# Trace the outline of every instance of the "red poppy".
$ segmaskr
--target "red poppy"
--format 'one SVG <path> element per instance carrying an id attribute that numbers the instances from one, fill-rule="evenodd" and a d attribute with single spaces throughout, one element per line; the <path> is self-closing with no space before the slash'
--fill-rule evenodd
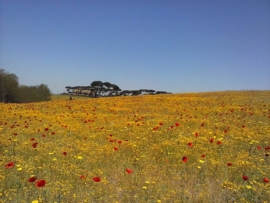
<path id="1" fill-rule="evenodd" d="M 153 128 L 153 130 L 157 130 L 158 128 L 158 126 L 157 126 Z"/>
<path id="2" fill-rule="evenodd" d="M 263 181 L 266 183 L 270 182 L 269 181 L 269 179 L 267 178 L 263 178 Z"/>
<path id="3" fill-rule="evenodd" d="M 54 133 L 56 132 L 51 132 L 52 135 L 56 134 Z"/>
<path id="4" fill-rule="evenodd" d="M 257 149 L 260 150 L 261 150 L 261 146 L 257 146 Z"/>
<path id="5" fill-rule="evenodd" d="M 38 179 L 36 177 L 32 177 L 28 179 L 28 182 L 34 182 Z"/>
<path id="6" fill-rule="evenodd" d="M 205 158 L 205 155 L 203 154 L 200 156 L 203 158 Z"/>
<path id="7" fill-rule="evenodd" d="M 269 146 L 265 147 L 266 152 L 268 150 L 270 150 L 270 146 Z"/>
<path id="8" fill-rule="evenodd" d="M 46 184 L 45 180 L 38 180 L 36 183 L 36 187 L 40 188 L 41 187 L 45 186 Z"/>
<path id="9" fill-rule="evenodd" d="M 34 138 L 29 139 L 32 141 L 33 141 L 36 139 Z"/>
<path id="10" fill-rule="evenodd" d="M 85 179 L 85 176 L 83 175 L 80 176 L 81 179 Z"/>
<path id="11" fill-rule="evenodd" d="M 183 156 L 182 160 L 183 162 L 187 162 L 188 160 L 187 156 Z"/>
<path id="12" fill-rule="evenodd" d="M 228 161 L 227 166 L 232 166 L 232 164 L 233 163 L 229 162 Z"/>
<path id="13" fill-rule="evenodd" d="M 199 134 L 196 132 L 195 135 L 197 138 Z"/>
<path id="14" fill-rule="evenodd" d="M 218 141 L 217 144 L 220 145 L 223 143 L 220 141 Z"/>
<path id="15" fill-rule="evenodd" d="M 67 152 L 63 152 L 63 155 L 67 155 Z"/>
<path id="16" fill-rule="evenodd" d="M 93 180 L 96 182 L 100 182 L 102 180 L 98 177 L 94 177 Z"/>
<path id="17" fill-rule="evenodd" d="M 115 149 L 113 150 L 118 151 L 118 148 L 116 147 L 113 148 Z"/>
<path id="18" fill-rule="evenodd" d="M 211 138 L 209 142 L 212 143 L 214 142 L 214 138 Z"/>
<path id="19" fill-rule="evenodd" d="M 120 140 L 118 140 L 118 144 L 121 144 L 123 142 Z"/>
<path id="20" fill-rule="evenodd" d="M 15 163 L 14 162 L 10 162 L 6 164 L 5 167 L 9 169 L 13 168 L 15 165 Z"/>
<path id="21" fill-rule="evenodd" d="M 159 125 L 163 125 L 162 121 L 161 123 L 160 121 Z"/>
<path id="22" fill-rule="evenodd" d="M 181 125 L 177 122 L 176 121 L 175 126 L 179 127 Z"/>
<path id="23" fill-rule="evenodd" d="M 126 171 L 128 174 L 132 174 L 133 173 L 132 169 L 128 168 L 127 167 Z"/>
<path id="24" fill-rule="evenodd" d="M 36 143 L 36 142 L 31 145 L 33 146 L 31 147 L 36 148 L 38 143 Z"/>
<path id="25" fill-rule="evenodd" d="M 192 147 L 193 145 L 190 141 L 188 144 L 189 147 Z"/>
<path id="26" fill-rule="evenodd" d="M 246 181 L 247 180 L 249 179 L 248 176 L 244 175 L 243 174 L 242 179 Z"/>
<path id="27" fill-rule="evenodd" d="M 46 128 L 45 127 L 44 131 L 48 131 L 50 129 Z"/>

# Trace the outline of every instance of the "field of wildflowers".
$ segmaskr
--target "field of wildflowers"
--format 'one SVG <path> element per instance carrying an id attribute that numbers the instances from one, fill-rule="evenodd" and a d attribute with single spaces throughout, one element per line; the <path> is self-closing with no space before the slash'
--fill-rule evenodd
<path id="1" fill-rule="evenodd" d="M 89 202 L 176 202 L 270 202 L 270 91 L 242 91 L 235 92 L 190 93 L 186 94 L 142 96 L 68 100 L 67 96 L 48 102 L 21 104 L 0 104 L 0 202 L 23 202 L 28 203 L 49 202 L 74 202 L 78 203 Z"/>

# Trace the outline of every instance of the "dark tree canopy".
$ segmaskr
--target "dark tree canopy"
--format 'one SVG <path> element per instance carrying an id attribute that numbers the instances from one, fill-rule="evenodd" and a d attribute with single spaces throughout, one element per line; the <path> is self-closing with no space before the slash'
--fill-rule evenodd
<path id="1" fill-rule="evenodd" d="M 103 85 L 108 88 L 111 88 L 112 86 L 112 84 L 108 82 L 104 82 Z"/>
<path id="2" fill-rule="evenodd" d="M 76 95 L 81 95 L 93 97 L 97 97 L 102 96 L 102 97 L 111 96 L 127 96 L 144 95 L 163 94 L 170 94 L 164 91 L 157 91 L 150 89 L 129 90 L 126 90 L 122 91 L 119 87 L 118 85 L 107 82 L 97 81 L 93 81 L 90 86 L 78 86 L 74 87 L 66 86 L 67 91 L 69 94 Z"/>
<path id="3" fill-rule="evenodd" d="M 43 84 L 35 86 L 29 86 L 19 85 L 18 78 L 15 74 L 6 72 L 5 70 L 1 69 L 0 72 L 0 102 L 14 102 L 18 103 L 31 102 L 46 101 L 50 100 L 51 92 L 47 85 Z"/>
<path id="4" fill-rule="evenodd" d="M 92 87 L 103 87 L 103 85 L 102 81 L 93 81 L 91 84 Z"/>
<path id="5" fill-rule="evenodd" d="M 6 72 L 5 70 L 1 69 L 0 70 L 0 101 L 3 102 L 14 102 L 16 99 L 16 93 L 19 86 L 18 78 L 15 74 Z"/>

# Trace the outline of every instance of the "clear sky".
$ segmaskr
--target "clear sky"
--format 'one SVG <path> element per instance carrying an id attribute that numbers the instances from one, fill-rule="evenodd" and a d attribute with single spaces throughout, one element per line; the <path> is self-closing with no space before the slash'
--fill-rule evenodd
<path id="1" fill-rule="evenodd" d="M 15 73 L 19 78 L 19 83 L 25 85 L 32 85 L 47 84 L 53 93 L 61 93 L 65 91 L 65 86 L 88 86 L 92 81 L 99 80 L 116 84 L 123 90 L 151 89 L 176 93 L 187 92 L 198 92 L 232 90 L 270 90 L 270 0 L 264 0 L 99 0 L 46 0 L 42 1 L 30 0 L 0 0 L 0 67 L 11 73 Z"/>

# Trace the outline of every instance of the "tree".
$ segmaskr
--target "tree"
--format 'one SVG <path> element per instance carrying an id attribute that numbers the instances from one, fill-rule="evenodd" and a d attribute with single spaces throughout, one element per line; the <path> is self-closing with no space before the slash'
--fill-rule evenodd
<path id="1" fill-rule="evenodd" d="M 101 87 L 99 88 L 103 87 L 103 85 L 102 81 L 93 81 L 90 86 L 93 87 Z"/>
<path id="2" fill-rule="evenodd" d="M 121 91 L 121 90 L 117 85 L 113 84 L 111 84 L 111 88 L 112 87 L 114 91 Z"/>
<path id="3" fill-rule="evenodd" d="M 165 91 L 157 91 L 156 94 L 167 94 L 167 92 Z"/>
<path id="4" fill-rule="evenodd" d="M 112 84 L 108 82 L 104 82 L 103 85 L 107 88 L 111 88 L 112 86 L 111 87 Z"/>
<path id="5" fill-rule="evenodd" d="M 48 101 L 50 100 L 51 92 L 47 86 L 48 85 L 40 84 L 42 85 L 32 86 L 27 86 L 21 85 L 18 90 L 18 97 L 17 102 L 23 103 L 32 102 Z"/>
<path id="6" fill-rule="evenodd" d="M 14 74 L 9 73 L 2 69 L 0 69 L 0 102 L 16 102 L 20 103 L 25 102 L 31 102 L 46 101 L 50 100 L 50 98 L 51 92 L 47 85 L 43 84 L 35 86 L 22 86 L 24 85 L 19 86 L 18 77 Z"/>
<path id="7" fill-rule="evenodd" d="M 37 92 L 39 96 L 39 100 L 42 101 L 49 101 L 51 98 L 51 92 L 47 85 L 43 84 L 39 84 L 41 85 L 37 86 Z"/>
<path id="8" fill-rule="evenodd" d="M 5 102 L 16 102 L 16 95 L 19 85 L 18 81 L 18 77 L 15 74 L 9 73 L 2 69 L 0 69 L 0 101 Z"/>

